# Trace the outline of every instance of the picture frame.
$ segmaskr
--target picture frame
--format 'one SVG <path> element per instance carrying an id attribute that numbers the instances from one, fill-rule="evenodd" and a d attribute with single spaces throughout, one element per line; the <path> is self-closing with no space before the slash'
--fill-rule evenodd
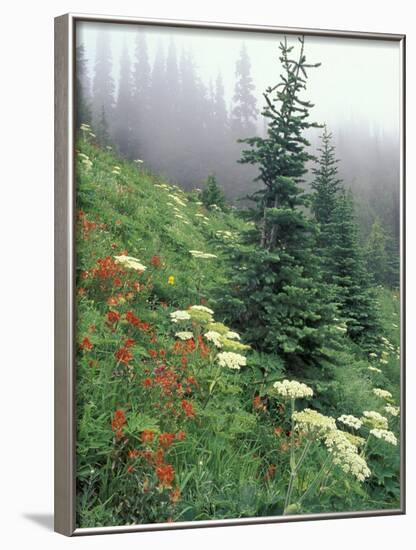
<path id="1" fill-rule="evenodd" d="M 246 25 L 226 23 L 215 23 L 72 14 L 55 17 L 55 370 L 55 432 L 55 470 L 54 475 L 55 493 L 55 531 L 67 536 L 74 536 L 111 533 L 285 522 L 405 514 L 405 440 L 405 295 L 406 291 L 405 272 L 405 67 L 405 35 Z M 400 205 L 400 329 L 400 425 L 400 487 L 399 506 L 377 510 L 327 511 L 316 513 L 298 513 L 291 515 L 268 515 L 256 517 L 240 517 L 233 519 L 210 519 L 194 521 L 157 522 L 142 524 L 111 525 L 92 527 L 81 527 L 77 525 L 76 510 L 76 456 L 77 433 L 76 400 L 77 341 L 76 326 L 76 271 L 77 265 L 76 246 L 76 120 L 75 116 L 76 94 L 76 63 L 77 25 L 84 23 L 127 26 L 138 25 L 153 29 L 178 29 L 198 31 L 217 31 L 233 33 L 257 33 L 264 35 L 296 37 L 297 36 L 369 41 L 379 41 L 397 44 L 399 57 L 398 65 L 400 93 L 399 140 L 397 151 L 400 167 L 399 185 Z"/>

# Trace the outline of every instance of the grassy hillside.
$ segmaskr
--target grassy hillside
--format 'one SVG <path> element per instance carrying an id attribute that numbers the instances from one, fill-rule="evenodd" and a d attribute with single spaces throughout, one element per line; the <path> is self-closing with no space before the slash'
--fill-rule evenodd
<path id="1" fill-rule="evenodd" d="M 399 446 L 369 434 L 371 430 L 385 428 L 384 422 L 362 416 L 365 411 L 374 411 L 388 418 L 389 430 L 398 435 L 398 418 L 392 408 L 399 400 L 399 296 L 383 288 L 377 289 L 384 325 L 383 348 L 375 357 L 367 357 L 341 334 L 339 349 L 330 350 L 334 359 L 328 379 L 312 380 L 306 376 L 300 382 L 307 382 L 314 394 L 295 400 L 298 411 L 308 406 L 334 418 L 347 413 L 361 418 L 360 430 L 338 422 L 338 432 L 350 442 L 355 463 L 365 458 L 371 473 L 360 479 L 339 458 L 337 451 L 309 424 L 292 425 L 290 418 L 293 405 L 273 383 L 285 378 L 284 365 L 278 356 L 257 354 L 215 315 L 216 303 L 227 280 L 229 251 L 251 227 L 235 211 L 206 210 L 197 191 L 188 193 L 147 172 L 141 163 L 122 162 L 110 149 L 102 150 L 84 139 L 77 144 L 77 339 L 78 343 L 77 364 L 77 524 L 83 527 L 92 526 L 278 515 L 288 513 L 392 508 L 398 505 Z M 292 489 L 292 509 L 287 507 L 290 461 L 300 460 L 296 485 Z M 257 376 L 265 364 L 273 365 L 271 377 Z M 380 397 L 373 389 L 382 388 L 392 394 Z"/>

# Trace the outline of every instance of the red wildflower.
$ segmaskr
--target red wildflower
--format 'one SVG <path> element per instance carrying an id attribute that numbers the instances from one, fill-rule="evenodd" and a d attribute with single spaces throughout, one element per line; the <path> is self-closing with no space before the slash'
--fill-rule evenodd
<path id="1" fill-rule="evenodd" d="M 88 337 L 85 337 L 82 341 L 80 345 L 81 349 L 86 350 L 90 350 L 93 348 L 93 344 L 91 342 Z"/>
<path id="2" fill-rule="evenodd" d="M 156 465 L 159 466 L 163 465 L 164 463 L 164 451 L 162 448 L 158 448 L 156 452 L 153 457 Z"/>
<path id="3" fill-rule="evenodd" d="M 118 441 L 123 435 L 123 428 L 126 423 L 126 419 L 124 411 L 121 409 L 117 409 L 114 414 L 112 421 L 112 429 L 115 433 L 115 436 Z"/>
<path id="4" fill-rule="evenodd" d="M 169 464 L 164 464 L 156 468 L 156 474 L 159 480 L 161 487 L 171 487 L 174 479 L 175 474 L 173 466 Z"/>
<path id="5" fill-rule="evenodd" d="M 189 417 L 193 418 L 195 415 L 195 414 L 192 403 L 186 400 L 182 400 L 181 405 L 181 406 L 187 417 Z"/>
<path id="6" fill-rule="evenodd" d="M 118 304 L 118 300 L 114 297 L 109 297 L 107 301 L 107 304 L 110 306 L 114 306 Z"/>
<path id="7" fill-rule="evenodd" d="M 256 410 L 266 411 L 266 406 L 263 401 L 261 397 L 261 396 L 257 395 L 253 400 L 253 408 Z"/>
<path id="8" fill-rule="evenodd" d="M 275 476 L 276 470 L 276 465 L 274 464 L 270 464 L 264 477 L 265 481 L 267 481 L 271 479 Z"/>
<path id="9" fill-rule="evenodd" d="M 159 256 L 155 255 L 151 258 L 151 265 L 156 268 L 159 268 L 161 265 L 161 258 Z"/>
<path id="10" fill-rule="evenodd" d="M 154 439 L 154 432 L 150 430 L 144 430 L 141 435 L 141 441 L 146 444 L 147 443 L 151 443 Z"/>
<path id="11" fill-rule="evenodd" d="M 181 495 L 180 489 L 179 488 L 175 488 L 177 489 L 172 490 L 170 494 L 170 499 L 173 504 L 177 503 L 180 499 Z"/>
<path id="12" fill-rule="evenodd" d="M 81 286 L 78 290 L 78 295 L 82 297 L 83 296 L 86 294 L 86 289 L 82 287 Z"/>
<path id="13" fill-rule="evenodd" d="M 199 351 L 202 357 L 203 357 L 209 354 L 209 349 L 208 347 L 203 340 L 202 336 L 200 334 L 198 337 L 199 349 Z"/>
<path id="14" fill-rule="evenodd" d="M 162 447 L 166 449 L 170 447 L 175 439 L 175 434 L 167 433 L 161 433 L 159 437 L 159 443 Z"/>
<path id="15" fill-rule="evenodd" d="M 280 437 L 284 431 L 282 427 L 279 426 L 274 429 L 274 432 L 277 437 Z"/>
<path id="16" fill-rule="evenodd" d="M 143 386 L 146 387 L 151 387 L 153 383 L 152 379 L 149 377 L 148 377 L 143 380 Z"/>
<path id="17" fill-rule="evenodd" d="M 120 314 L 116 311 L 112 311 L 112 310 L 107 313 L 107 319 L 110 324 L 113 324 L 119 321 L 120 319 Z"/>
<path id="18" fill-rule="evenodd" d="M 135 341 L 134 339 L 128 338 L 130 339 L 126 339 L 124 343 L 125 348 L 129 348 L 134 346 L 136 342 Z"/>
<path id="19" fill-rule="evenodd" d="M 128 458 L 133 460 L 140 456 L 140 451 L 136 449 L 132 449 L 128 451 Z"/>
<path id="20" fill-rule="evenodd" d="M 117 278 L 114 278 L 113 282 L 113 286 L 116 287 L 120 287 L 122 284 L 122 282 L 120 278 L 119 277 L 115 277 Z"/>
<path id="21" fill-rule="evenodd" d="M 176 434 L 176 438 L 180 441 L 183 441 L 185 438 L 186 437 L 186 433 L 184 431 L 180 431 Z"/>
<path id="22" fill-rule="evenodd" d="M 118 349 L 115 355 L 118 361 L 127 364 L 133 359 L 133 356 L 131 352 L 127 349 L 123 347 L 123 348 Z"/>
<path id="23" fill-rule="evenodd" d="M 149 355 L 153 358 L 156 358 L 158 355 L 157 351 L 152 349 L 149 349 L 148 351 Z"/>

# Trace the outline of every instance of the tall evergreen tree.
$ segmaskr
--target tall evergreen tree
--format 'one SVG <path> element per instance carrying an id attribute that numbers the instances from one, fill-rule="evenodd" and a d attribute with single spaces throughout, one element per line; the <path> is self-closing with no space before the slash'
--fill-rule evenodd
<path id="1" fill-rule="evenodd" d="M 379 344 L 378 335 L 380 331 L 378 312 L 375 302 L 375 296 L 371 288 L 371 280 L 367 271 L 358 238 L 358 228 L 355 218 L 352 194 L 343 191 L 338 199 L 332 215 L 332 221 L 328 225 L 332 236 L 331 243 L 325 255 L 325 276 L 328 283 L 333 284 L 336 290 L 335 296 L 338 303 L 340 313 L 346 322 L 348 335 L 367 351 L 376 351 Z"/>
<path id="2" fill-rule="evenodd" d="M 95 125 L 95 130 L 98 143 L 102 146 L 110 145 L 111 140 L 110 139 L 109 125 L 104 106 L 102 106 L 101 113 Z"/>
<path id="3" fill-rule="evenodd" d="M 85 48 L 83 44 L 76 46 L 76 71 L 75 69 L 76 77 L 76 126 L 78 129 L 82 123 L 91 125 L 92 121 L 91 105 L 90 82 L 87 69 L 87 61 L 85 57 Z"/>
<path id="4" fill-rule="evenodd" d="M 117 99 L 114 111 L 114 128 L 113 133 L 115 142 L 121 155 L 127 157 L 131 157 L 132 139 L 132 131 L 131 120 L 133 103 L 132 102 L 132 77 L 130 59 L 126 45 L 124 45 L 121 56 L 120 63 L 120 75 L 118 89 Z"/>
<path id="5" fill-rule="evenodd" d="M 114 98 L 114 92 L 115 88 L 112 73 L 112 58 L 110 42 L 110 33 L 103 31 L 99 31 L 97 35 L 95 67 L 93 83 L 93 116 L 94 126 L 98 123 L 102 123 L 103 111 L 108 128 L 110 130 L 113 120 Z"/>
<path id="6" fill-rule="evenodd" d="M 253 197 L 257 207 L 251 211 L 258 228 L 253 233 L 252 246 L 237 247 L 233 259 L 233 272 L 230 292 L 232 297 L 226 302 L 227 310 L 232 312 L 234 325 L 238 325 L 252 345 L 263 351 L 276 352 L 284 357 L 287 369 L 293 370 L 306 364 L 318 364 L 324 355 L 323 346 L 329 341 L 335 310 L 326 298 L 327 292 L 321 281 L 318 260 L 314 253 L 315 233 L 313 221 L 307 219 L 304 212 L 306 201 L 300 186 L 305 170 L 305 164 L 312 156 L 305 150 L 309 143 L 303 135 L 304 131 L 318 124 L 308 121 L 311 103 L 300 98 L 300 94 L 306 88 L 307 68 L 319 66 L 307 64 L 304 52 L 304 39 L 300 38 L 300 52 L 297 59 L 293 61 L 293 47 L 288 46 L 286 39 L 280 44 L 280 60 L 283 70 L 279 83 L 267 89 L 265 94 L 266 106 L 263 113 L 269 120 L 267 136 L 250 138 L 242 140 L 251 147 L 243 152 L 242 162 L 256 165 L 260 174 L 258 179 L 265 186 Z"/>
<path id="7" fill-rule="evenodd" d="M 240 52 L 240 56 L 237 61 L 235 74 L 236 78 L 235 89 L 233 99 L 233 105 L 231 113 L 231 128 L 234 136 L 241 138 L 248 136 L 254 135 L 256 128 L 257 113 L 256 100 L 254 93 L 255 87 L 254 82 L 251 76 L 251 67 L 250 60 L 244 43 Z"/>
<path id="8" fill-rule="evenodd" d="M 368 239 L 366 249 L 367 269 L 372 275 L 375 282 L 379 284 L 385 284 L 387 281 L 388 261 L 386 249 L 386 236 L 381 225 L 379 218 L 376 218 L 372 226 Z"/>
<path id="9" fill-rule="evenodd" d="M 332 218 L 332 214 L 336 205 L 337 199 L 340 189 L 341 181 L 338 177 L 338 170 L 337 165 L 338 161 L 335 157 L 335 148 L 331 143 L 332 134 L 328 130 L 326 126 L 321 137 L 322 145 L 318 149 L 320 155 L 317 167 L 313 168 L 314 179 L 311 186 L 314 191 L 312 198 L 312 208 L 316 221 L 321 224 L 326 224 L 330 222 Z"/>
<path id="10" fill-rule="evenodd" d="M 136 33 L 135 44 L 132 83 L 132 104 L 133 104 L 131 116 L 132 122 L 132 140 L 131 151 L 134 158 L 147 159 L 148 154 L 147 137 L 147 133 L 150 127 L 150 95 L 151 73 L 146 37 L 145 33 L 141 29 Z"/>
<path id="11" fill-rule="evenodd" d="M 218 184 L 215 176 L 211 174 L 208 177 L 205 183 L 205 186 L 201 194 L 201 199 L 205 206 L 209 208 L 214 205 L 221 209 L 224 209 L 226 204 L 225 200 L 225 196 L 222 190 Z"/>

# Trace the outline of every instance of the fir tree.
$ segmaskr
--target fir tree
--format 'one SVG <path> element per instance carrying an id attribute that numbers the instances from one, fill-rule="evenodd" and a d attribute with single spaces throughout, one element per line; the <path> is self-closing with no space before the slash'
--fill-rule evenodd
<path id="1" fill-rule="evenodd" d="M 300 99 L 299 95 L 306 88 L 307 68 L 316 66 L 307 64 L 304 53 L 304 41 L 300 38 L 300 52 L 297 60 L 291 59 L 293 47 L 288 47 L 286 39 L 280 45 L 283 74 L 279 83 L 267 89 L 265 96 L 267 104 L 263 114 L 270 119 L 266 138 L 257 137 L 242 140 L 252 148 L 243 152 L 242 162 L 256 165 L 260 173 L 259 179 L 265 186 L 253 197 L 257 206 L 252 211 L 257 228 L 252 234 L 253 244 L 237 247 L 233 259 L 231 299 L 225 299 L 227 310 L 233 313 L 233 324 L 237 325 L 254 347 L 263 351 L 279 353 L 285 360 L 287 370 L 293 370 L 306 364 L 318 364 L 324 356 L 323 345 L 329 341 L 335 309 L 329 302 L 326 289 L 320 280 L 319 263 L 314 253 L 315 233 L 313 221 L 307 219 L 304 212 L 305 198 L 300 187 L 305 170 L 305 164 L 312 156 L 305 150 L 309 143 L 303 136 L 303 131 L 318 125 L 307 120 L 311 103 Z"/>
<path id="2" fill-rule="evenodd" d="M 328 131 L 325 125 L 323 133 L 321 137 L 322 145 L 318 150 L 320 154 L 317 167 L 313 168 L 314 179 L 311 186 L 314 191 L 312 198 L 312 210 L 315 216 L 316 221 L 320 224 L 328 224 L 331 220 L 333 211 L 336 205 L 337 197 L 340 189 L 341 181 L 338 177 L 338 170 L 337 165 L 338 161 L 335 157 L 335 148 L 331 143 L 332 134 Z"/>
<path id="3" fill-rule="evenodd" d="M 96 50 L 95 69 L 93 83 L 93 112 L 94 126 L 98 123 L 102 124 L 103 112 L 107 126 L 107 133 L 113 120 L 114 98 L 114 81 L 112 75 L 112 62 L 109 33 L 100 30 L 97 36 Z"/>
<path id="4" fill-rule="evenodd" d="M 90 82 L 87 71 L 87 62 L 85 58 L 85 49 L 83 45 L 79 45 L 76 49 L 76 127 L 79 128 L 83 123 L 91 125 L 92 121 L 92 117 L 90 99 Z"/>
<path id="5" fill-rule="evenodd" d="M 219 208 L 223 210 L 225 207 L 225 196 L 222 190 L 219 186 L 214 175 L 209 175 L 205 183 L 205 186 L 201 194 L 201 199 L 205 206 L 209 208 L 215 205 Z"/>
<path id="6" fill-rule="evenodd" d="M 125 45 L 124 45 L 121 56 L 120 63 L 120 77 L 119 81 L 117 99 L 114 112 L 114 128 L 113 133 L 115 142 L 121 154 L 126 157 L 131 157 L 132 137 L 132 128 L 131 124 L 132 108 L 132 78 L 129 54 Z"/>
<path id="7" fill-rule="evenodd" d="M 332 220 L 328 227 L 331 234 L 331 244 L 325 255 L 325 277 L 328 283 L 333 284 L 336 291 L 335 296 L 338 305 L 340 314 L 346 323 L 348 336 L 367 351 L 376 351 L 379 344 L 379 339 L 377 335 L 380 331 L 378 312 L 374 293 L 371 288 L 371 279 L 367 271 L 358 240 L 358 227 L 355 219 L 353 199 L 351 193 L 342 192 L 338 200 L 332 215 Z"/>
<path id="8" fill-rule="evenodd" d="M 386 248 L 386 236 L 382 228 L 379 218 L 376 218 L 371 228 L 366 247 L 366 252 L 367 266 L 369 273 L 371 273 L 375 282 L 379 284 L 385 284 L 387 279 L 388 263 Z"/>
<path id="9" fill-rule="evenodd" d="M 96 135 L 97 141 L 101 146 L 105 146 L 110 145 L 110 138 L 109 127 L 104 105 L 101 110 L 101 114 L 95 126 Z"/>
<path id="10" fill-rule="evenodd" d="M 233 99 L 233 107 L 231 113 L 231 128 L 234 136 L 241 137 L 249 136 L 255 134 L 257 116 L 256 99 L 254 94 L 255 86 L 250 73 L 251 67 L 250 60 L 244 43 L 240 53 L 240 58 L 237 60 L 235 73 L 236 77 L 235 89 Z"/>
<path id="11" fill-rule="evenodd" d="M 150 88 L 151 68 L 149 62 L 146 35 L 141 30 L 136 33 L 132 82 L 132 139 L 131 150 L 134 158 L 147 159 L 148 154 L 146 146 L 146 136 L 150 126 Z"/>

